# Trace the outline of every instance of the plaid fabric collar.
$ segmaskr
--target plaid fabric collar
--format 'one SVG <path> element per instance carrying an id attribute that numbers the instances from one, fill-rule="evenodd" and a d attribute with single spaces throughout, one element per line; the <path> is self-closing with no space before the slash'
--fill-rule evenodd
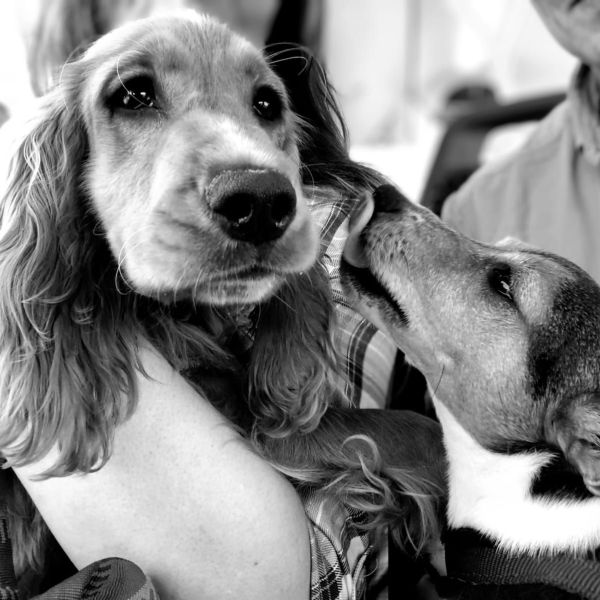
<path id="1" fill-rule="evenodd" d="M 321 248 L 321 256 L 325 255 L 332 242 L 334 236 L 343 223 L 348 217 L 358 200 L 355 196 L 350 196 L 330 187 L 304 186 L 303 191 L 313 215 L 320 228 Z"/>

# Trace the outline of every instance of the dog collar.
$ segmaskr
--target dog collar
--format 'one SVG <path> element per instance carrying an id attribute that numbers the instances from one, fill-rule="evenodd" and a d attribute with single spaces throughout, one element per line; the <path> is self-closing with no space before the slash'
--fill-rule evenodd
<path id="1" fill-rule="evenodd" d="M 541 554 L 512 553 L 498 549 L 493 541 L 472 529 L 463 528 L 447 531 L 444 537 L 448 584 L 467 585 L 507 586 L 536 585 L 557 589 L 587 600 L 597 600 L 600 596 L 600 563 L 598 559 L 598 549 L 587 556 L 573 556 L 565 553 Z"/>

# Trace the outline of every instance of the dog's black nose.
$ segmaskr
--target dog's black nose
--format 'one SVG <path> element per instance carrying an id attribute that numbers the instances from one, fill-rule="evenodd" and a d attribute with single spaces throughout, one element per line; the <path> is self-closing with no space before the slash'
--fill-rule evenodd
<path id="1" fill-rule="evenodd" d="M 210 183 L 208 189 L 208 201 L 222 228 L 232 238 L 258 245 L 276 240 L 281 237 L 294 217 L 296 209 L 296 194 L 291 182 L 278 172 L 268 170 L 236 169 L 220 172 Z"/>
<path id="2" fill-rule="evenodd" d="M 375 206 L 375 212 L 390 212 L 397 213 L 401 212 L 406 208 L 412 205 L 410 201 L 395 187 L 389 184 L 384 184 L 375 189 L 373 193 L 373 198 Z"/>

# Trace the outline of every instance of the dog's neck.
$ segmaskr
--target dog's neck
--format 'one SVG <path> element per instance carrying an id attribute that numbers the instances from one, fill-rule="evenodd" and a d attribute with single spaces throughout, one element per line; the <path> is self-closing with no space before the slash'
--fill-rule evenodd
<path id="1" fill-rule="evenodd" d="M 502 548 L 510 551 L 536 553 L 566 551 L 580 553 L 600 547 L 600 498 L 572 499 L 532 496 L 532 485 L 541 470 L 554 456 L 549 452 L 537 452 L 506 454 L 492 452 L 482 447 L 462 426 L 439 399 L 434 399 L 437 415 L 443 428 L 448 462 L 448 484 L 449 488 L 448 523 L 451 528 L 469 527 L 476 530 L 494 540 Z"/>

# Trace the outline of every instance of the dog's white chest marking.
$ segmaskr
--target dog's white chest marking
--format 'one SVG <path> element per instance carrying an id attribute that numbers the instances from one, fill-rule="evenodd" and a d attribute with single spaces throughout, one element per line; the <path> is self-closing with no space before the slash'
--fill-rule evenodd
<path id="1" fill-rule="evenodd" d="M 444 431 L 444 438 L 449 464 L 448 480 L 449 488 L 448 521 L 451 528 L 468 527 L 473 528 L 497 541 L 500 547 L 513 551 L 558 551 L 565 550 L 580 552 L 600 546 L 600 497 L 583 500 L 570 500 L 532 497 L 530 493 L 531 485 L 540 469 L 550 460 L 549 453 L 536 453 L 505 455 L 488 451 L 477 443 L 439 400 L 435 400 L 436 411 Z"/>

